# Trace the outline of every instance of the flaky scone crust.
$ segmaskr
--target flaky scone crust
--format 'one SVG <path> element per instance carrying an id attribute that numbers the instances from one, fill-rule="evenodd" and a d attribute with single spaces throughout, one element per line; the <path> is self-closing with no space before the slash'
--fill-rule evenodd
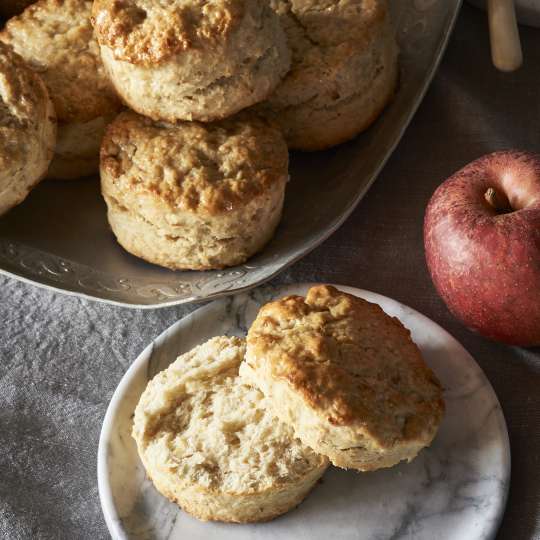
<path id="1" fill-rule="evenodd" d="M 288 171 L 288 153 L 286 144 L 280 132 L 255 116 L 246 113 L 222 122 L 203 124 L 195 122 L 182 122 L 172 125 L 158 123 L 132 112 L 122 113 L 108 128 L 101 149 L 101 187 L 108 209 L 108 221 L 119 243 L 129 252 L 150 262 L 173 269 L 216 269 L 241 264 L 264 247 L 271 238 L 280 220 Z"/>
<path id="2" fill-rule="evenodd" d="M 270 399 L 276 415 L 292 424 L 298 437 L 317 451 L 327 456 L 338 466 L 369 470 L 392 465 L 403 459 L 412 459 L 420 449 L 430 443 L 436 432 L 444 411 L 441 386 L 422 358 L 407 329 L 395 318 L 390 317 L 377 305 L 327 286 L 317 286 L 310 289 L 306 297 L 289 296 L 265 305 L 260 311 L 248 333 L 246 359 L 240 371 L 252 384 L 256 384 Z"/>
<path id="3" fill-rule="evenodd" d="M 94 36 L 91 19 L 92 0 L 40 0 L 28 8 L 20 15 L 9 20 L 0 35 L 0 40 L 10 44 L 25 60 L 34 69 L 40 74 L 48 88 L 60 123 L 87 122 L 96 118 L 109 116 L 120 110 L 120 103 L 107 77 L 101 61 L 98 43 Z"/>
<path id="4" fill-rule="evenodd" d="M 286 146 L 278 130 L 270 126 L 263 120 L 247 113 L 216 123 L 181 122 L 175 125 L 158 123 L 132 112 L 123 112 L 108 128 L 101 148 L 101 167 L 105 177 L 116 184 L 116 189 L 143 194 L 171 211 L 186 211 L 209 215 L 229 213 L 240 208 L 271 189 L 274 185 L 284 183 L 287 177 L 288 157 Z"/>
<path id="5" fill-rule="evenodd" d="M 231 34 L 237 31 L 250 5 L 242 0 L 211 0 L 203 3 L 174 0 L 165 4 L 161 2 L 156 4 L 153 0 L 95 0 L 93 8 L 93 18 L 96 34 L 101 45 L 107 46 L 113 51 L 115 59 L 137 64 L 156 64 L 178 53 L 191 49 L 211 49 L 226 41 Z"/>

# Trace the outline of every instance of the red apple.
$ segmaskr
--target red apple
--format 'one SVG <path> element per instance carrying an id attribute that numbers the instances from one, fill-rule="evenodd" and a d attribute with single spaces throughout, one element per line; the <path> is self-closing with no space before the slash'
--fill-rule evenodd
<path id="1" fill-rule="evenodd" d="M 540 156 L 523 151 L 501 151 L 483 157 L 471 163 L 448 179 L 436 190 L 427 207 L 424 224 L 424 243 L 427 264 L 435 287 L 453 314 L 464 322 L 470 328 L 491 339 L 522 346 L 540 345 Z"/>

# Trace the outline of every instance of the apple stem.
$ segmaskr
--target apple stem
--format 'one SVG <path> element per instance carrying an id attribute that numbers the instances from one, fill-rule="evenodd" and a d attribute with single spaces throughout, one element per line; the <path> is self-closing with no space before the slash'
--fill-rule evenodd
<path id="1" fill-rule="evenodd" d="M 511 206 L 506 196 L 495 190 L 495 189 L 491 187 L 487 189 L 484 195 L 485 200 L 487 201 L 490 206 L 498 212 L 501 213 L 511 212 L 512 210 Z"/>

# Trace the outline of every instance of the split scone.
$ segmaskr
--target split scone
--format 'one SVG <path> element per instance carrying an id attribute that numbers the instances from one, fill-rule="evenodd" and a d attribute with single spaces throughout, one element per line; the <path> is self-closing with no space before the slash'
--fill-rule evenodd
<path id="1" fill-rule="evenodd" d="M 35 2 L 35 0 L 0 0 L 0 17 L 8 18 L 13 16 L 23 11 L 26 7 Z"/>
<path id="2" fill-rule="evenodd" d="M 329 0 L 322 3 L 318 0 L 271 0 L 272 5 L 282 21 L 292 53 L 291 69 L 277 89 L 260 108 L 277 123 L 284 132 L 290 148 L 305 150 L 319 150 L 339 144 L 350 139 L 370 126 L 380 114 L 394 93 L 398 77 L 397 47 L 386 0 L 351 0 L 345 1 Z"/>
<path id="3" fill-rule="evenodd" d="M 30 191 L 45 175 L 53 155 L 56 135 L 56 123 L 54 109 L 46 88 L 40 77 L 27 67 L 22 58 L 8 46 L 0 42 L 0 215 L 24 200 Z"/>
<path id="4" fill-rule="evenodd" d="M 271 415 L 264 395 L 255 388 L 245 385 L 238 375 L 238 369 L 245 352 L 245 340 L 233 337 L 216 337 L 181 356 L 167 369 L 158 374 L 147 386 L 135 410 L 133 432 L 141 459 L 149 476 L 159 492 L 199 519 L 242 523 L 270 520 L 298 505 L 313 487 L 327 467 L 327 459 L 318 455 L 294 437 L 292 429 Z"/>
<path id="5" fill-rule="evenodd" d="M 131 108 L 143 115 L 166 121 L 185 120 L 210 121 L 227 117 L 267 97 L 288 70 L 290 63 L 290 53 L 287 47 L 285 35 L 277 16 L 270 7 L 267 0 L 209 0 L 202 3 L 192 0 L 172 0 L 168 2 L 155 2 L 151 0 L 132 0 L 128 2 L 113 0 L 95 0 L 93 13 L 95 30 L 101 49 L 103 60 L 117 91 Z"/>
<path id="6" fill-rule="evenodd" d="M 44 80 L 56 110 L 58 121 L 58 135 L 55 155 L 48 174 L 50 178 L 71 179 L 97 173 L 99 165 L 99 148 L 106 124 L 119 112 L 121 104 L 107 78 L 99 54 L 99 49 L 90 21 L 92 0 L 40 0 L 26 9 L 22 14 L 9 20 L 0 36 L 0 40 L 10 44 Z"/>
<path id="7" fill-rule="evenodd" d="M 246 358 L 240 369 L 241 376 L 264 393 L 273 412 L 284 422 L 293 427 L 297 437 L 316 451 L 328 457 L 336 466 L 366 471 L 392 466 L 403 460 L 412 460 L 422 448 L 430 444 L 436 433 L 444 411 L 441 386 L 432 372 L 425 364 L 409 333 L 397 319 L 390 317 L 377 305 L 327 286 L 311 287 L 306 297 L 289 296 L 263 306 L 248 333 Z"/>
<path id="8" fill-rule="evenodd" d="M 101 174 L 102 192 L 108 207 L 109 223 L 120 244 L 129 252 L 150 262 L 173 269 L 204 269 L 221 268 L 243 263 L 270 240 L 280 219 L 288 173 L 288 149 L 280 132 L 255 116 L 244 114 L 216 123 L 180 122 L 174 125 L 158 123 L 132 112 L 125 112 L 109 125 L 101 149 Z"/>

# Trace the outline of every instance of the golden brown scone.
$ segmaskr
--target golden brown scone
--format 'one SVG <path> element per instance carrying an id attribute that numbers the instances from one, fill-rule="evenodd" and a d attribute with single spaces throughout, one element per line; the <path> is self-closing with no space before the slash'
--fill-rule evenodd
<path id="1" fill-rule="evenodd" d="M 158 123 L 132 112 L 124 112 L 109 126 L 104 139 L 101 154 L 101 172 L 102 192 L 108 207 L 109 223 L 120 244 L 129 252 L 148 261 L 173 269 L 200 269 L 221 268 L 242 263 L 259 250 L 270 240 L 280 219 L 288 170 L 288 150 L 281 133 L 253 115 L 243 114 L 217 123 L 180 122 L 174 125 Z"/>
<path id="2" fill-rule="evenodd" d="M 0 0 L 0 18 L 8 18 L 13 16 L 22 12 L 26 7 L 35 2 L 35 0 Z"/>
<path id="3" fill-rule="evenodd" d="M 198 519 L 241 523 L 266 521 L 286 512 L 300 503 L 325 471 L 328 461 L 294 438 L 292 429 L 271 415 L 264 396 L 255 388 L 245 385 L 237 374 L 245 351 L 245 341 L 234 337 L 216 337 L 181 356 L 167 369 L 159 374 L 148 384 L 135 410 L 133 432 L 141 459 L 157 490 Z"/>
<path id="4" fill-rule="evenodd" d="M 226 118 L 240 110 L 264 99 L 269 95 L 289 68 L 290 56 L 284 32 L 276 15 L 265 0 L 209 0 L 203 3 L 192 0 L 171 0 L 167 2 L 155 2 L 151 0 L 131 0 L 125 3 L 114 0 L 95 0 L 93 13 L 96 34 L 101 47 L 102 57 L 117 91 L 131 108 L 143 115 L 165 121 L 188 120 L 209 121 Z"/>
<path id="5" fill-rule="evenodd" d="M 290 148 L 305 150 L 319 150 L 339 144 L 350 139 L 370 126 L 393 96 L 398 78 L 397 47 L 386 0 L 313 0 L 271 0 L 271 4 L 279 15 L 286 32 L 289 46 L 292 50 L 292 67 L 283 81 L 260 109 L 277 123 L 283 131 Z"/>
<path id="6" fill-rule="evenodd" d="M 256 386 L 265 394 L 273 411 L 280 419 L 294 428 L 297 437 L 317 452 L 327 456 L 336 466 L 366 471 L 392 466 L 403 460 L 412 460 L 422 448 L 430 444 L 436 433 L 444 411 L 441 386 L 432 372 L 425 364 L 407 329 L 395 318 L 388 317 L 378 305 L 339 291 L 333 287 L 320 285 L 311 288 L 306 297 L 289 296 L 263 306 L 248 333 L 246 358 L 239 372 L 247 382 Z"/>
<path id="7" fill-rule="evenodd" d="M 90 20 L 92 0 L 40 0 L 28 8 L 20 15 L 10 20 L 0 35 L 0 40 L 10 44 L 43 79 L 47 86 L 58 116 L 58 137 L 55 157 L 51 165 L 48 176 L 55 178 L 76 178 L 96 173 L 99 165 L 99 148 L 106 124 L 119 112 L 121 104 L 108 80 L 100 58 L 98 44 L 94 37 Z"/>
<path id="8" fill-rule="evenodd" d="M 0 215 L 24 200 L 28 193 L 44 177 L 54 152 L 56 133 L 56 123 L 54 109 L 46 88 L 40 77 L 27 67 L 23 60 L 8 46 L 0 42 Z"/>

